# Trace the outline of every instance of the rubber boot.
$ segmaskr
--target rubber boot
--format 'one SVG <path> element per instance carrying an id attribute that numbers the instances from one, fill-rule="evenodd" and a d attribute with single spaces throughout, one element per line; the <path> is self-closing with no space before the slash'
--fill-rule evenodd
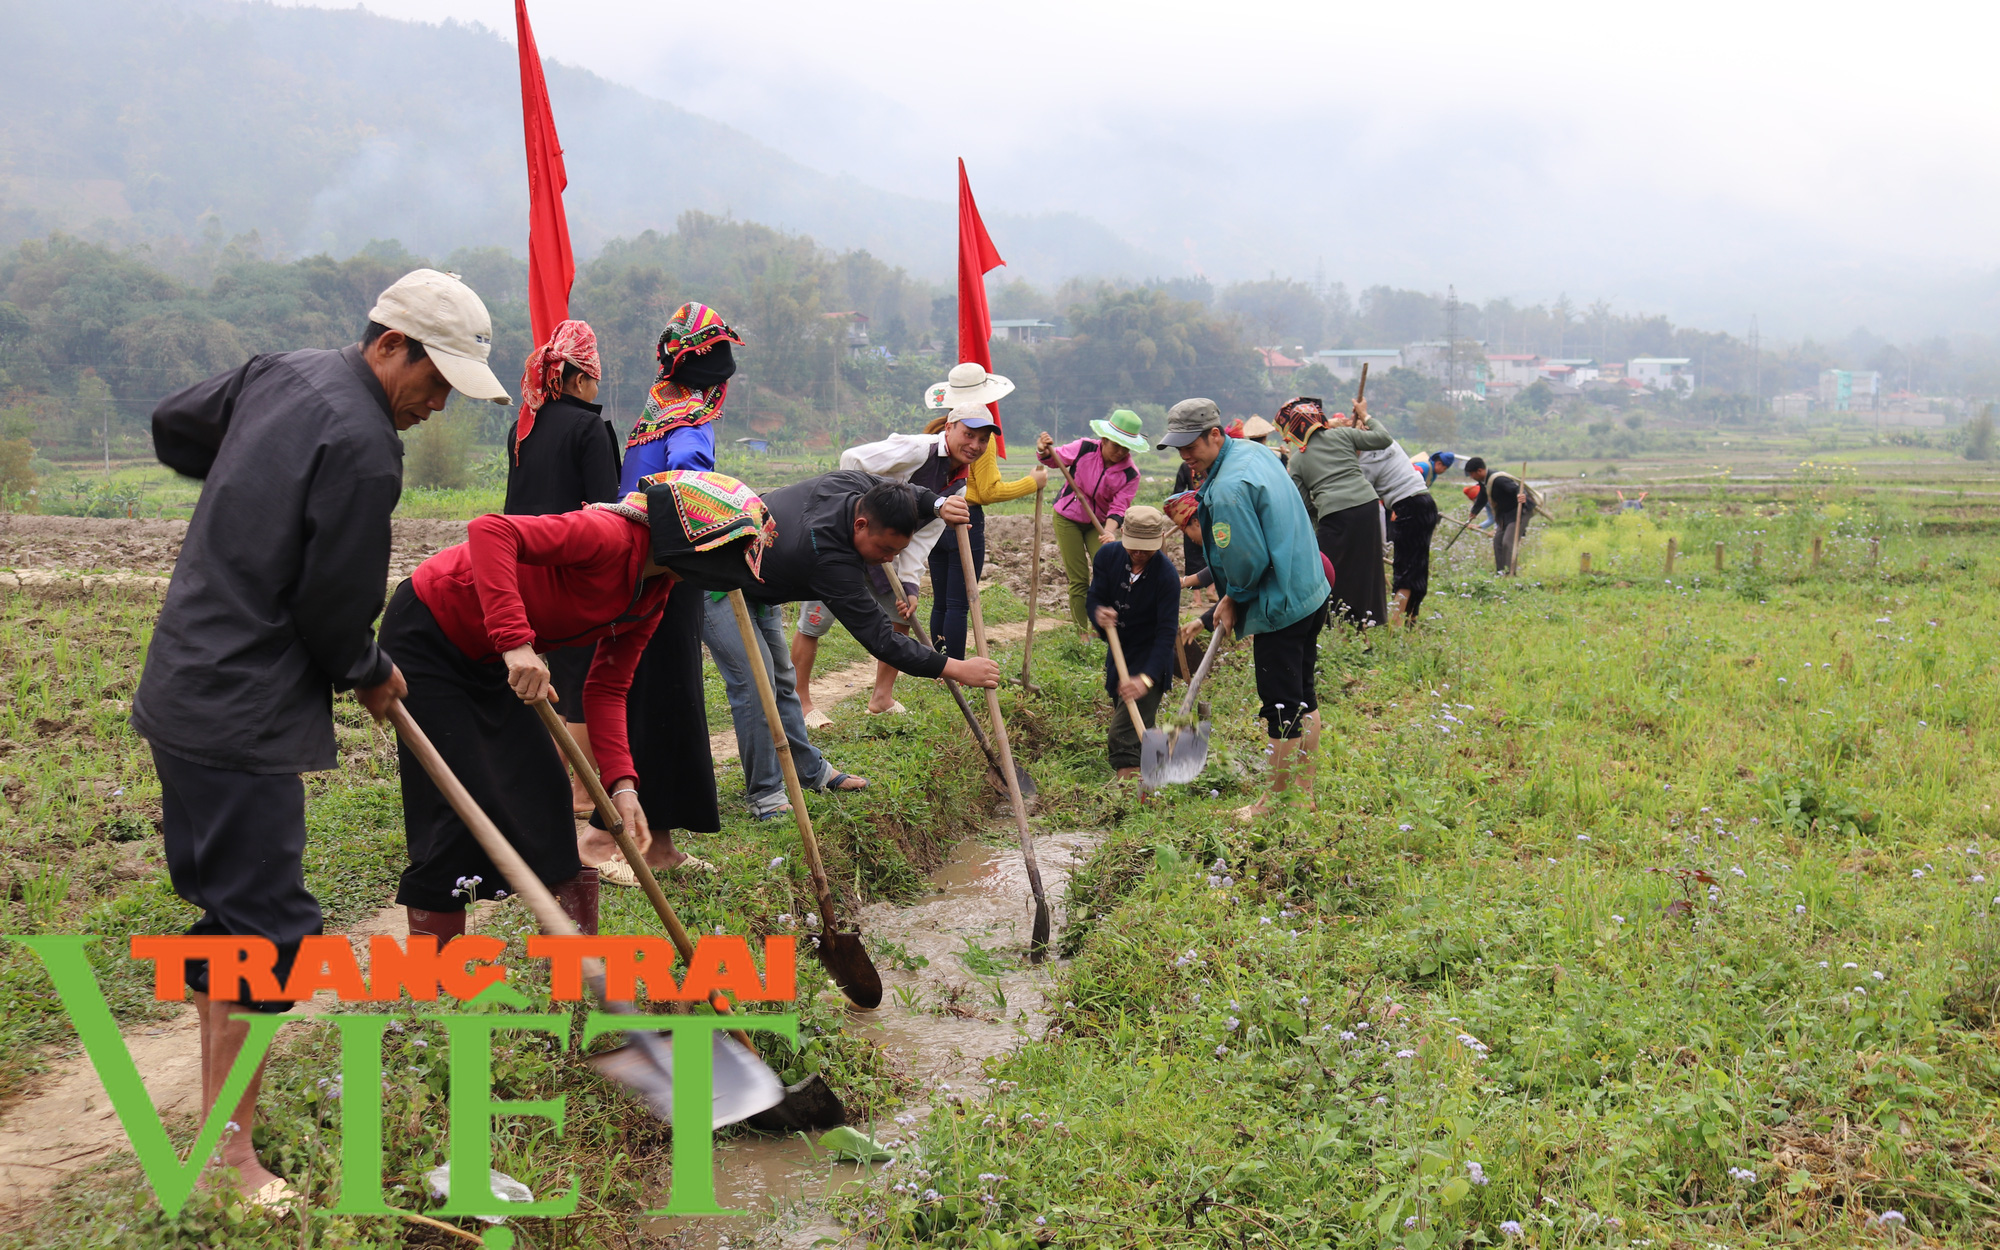
<path id="1" fill-rule="evenodd" d="M 406 906 L 406 913 L 408 928 L 411 935 L 431 935 L 436 937 L 440 948 L 454 937 L 465 935 L 468 913 L 464 910 L 449 912 L 432 911 Z"/>
<path id="2" fill-rule="evenodd" d="M 598 935 L 600 882 L 598 870 L 592 866 L 581 870 L 577 876 L 553 887 L 552 892 L 563 911 L 584 935 Z"/>

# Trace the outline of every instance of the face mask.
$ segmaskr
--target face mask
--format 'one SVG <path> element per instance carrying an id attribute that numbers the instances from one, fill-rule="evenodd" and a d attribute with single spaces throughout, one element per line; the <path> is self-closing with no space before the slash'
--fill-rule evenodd
<path id="1" fill-rule="evenodd" d="M 668 376 L 670 381 L 692 390 L 705 390 L 726 381 L 736 372 L 730 343 L 724 340 L 717 342 L 707 350 L 698 354 L 684 354 L 678 358 Z"/>

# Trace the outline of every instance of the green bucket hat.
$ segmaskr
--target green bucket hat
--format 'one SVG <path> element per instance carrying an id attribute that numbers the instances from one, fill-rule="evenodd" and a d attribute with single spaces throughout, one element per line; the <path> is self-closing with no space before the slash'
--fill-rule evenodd
<path id="1" fill-rule="evenodd" d="M 1119 408 L 1111 413 L 1108 420 L 1093 420 L 1090 424 L 1093 431 L 1102 438 L 1111 440 L 1133 451 L 1147 450 L 1141 419 L 1134 411 Z"/>

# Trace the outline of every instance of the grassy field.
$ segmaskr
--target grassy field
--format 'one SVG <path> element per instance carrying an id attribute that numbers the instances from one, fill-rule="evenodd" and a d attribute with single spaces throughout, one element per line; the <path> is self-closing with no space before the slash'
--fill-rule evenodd
<path id="1" fill-rule="evenodd" d="M 917 1087 L 812 1001 L 805 1045 L 769 1050 L 787 1080 L 822 1069 L 857 1109 L 934 1105 L 911 1155 L 837 1205 L 875 1243 L 952 1246 L 1619 1246 L 1989 1244 L 1999 1241 L 2000 854 L 1992 677 L 2000 644 L 2000 509 L 1961 464 L 1922 464 L 1928 485 L 1798 462 L 1770 489 L 1674 469 L 1685 485 L 1624 513 L 1572 494 L 1531 530 L 1516 583 L 1493 580 L 1485 537 L 1468 533 L 1441 564 L 1420 632 L 1323 639 L 1320 689 L 1328 734 L 1315 798 L 1247 828 L 1230 819 L 1263 770 L 1246 644 L 1223 658 L 1213 689 L 1217 745 L 1202 781 L 1144 804 L 1107 782 L 1098 650 L 1066 639 L 1036 646 L 1039 696 L 1006 696 L 1018 749 L 1042 783 L 1042 827 L 1107 831 L 1073 892 L 1051 1033 L 1002 1061 L 973 1095 Z M 128 1022 L 153 1011 L 122 937 L 186 924 L 158 863 L 157 782 L 122 719 L 156 599 L 100 593 L 75 599 L 13 594 L 0 607 L 9 676 L 4 708 L 8 931 L 101 932 L 100 974 Z M 811 799 L 837 878 L 866 897 L 909 898 L 952 842 L 993 829 L 972 748 L 941 692 L 905 681 L 906 720 L 847 718 L 823 740 L 842 767 L 877 779 L 868 796 Z M 638 1245 L 639 1174 L 664 1175 L 664 1133 L 592 1091 L 573 1061 L 526 1046 L 504 1064 L 499 1097 L 575 1096 L 561 1143 L 521 1121 L 500 1136 L 495 1165 L 543 1188 L 584 1159 L 585 1216 L 524 1224 L 534 1245 Z M 386 901 L 402 855 L 393 756 L 348 703 L 341 707 L 343 767 L 312 780 L 313 884 L 342 924 Z M 741 817 L 739 772 L 723 769 L 724 832 L 693 841 L 724 873 L 673 892 L 691 927 L 765 933 L 809 907 L 791 830 Z M 75 1178 L 15 1245 L 250 1246 L 264 1236 L 213 1198 L 166 1222 L 123 1160 Z M 328 1206 L 337 1190 L 337 1107 L 303 1075 L 332 1068 L 331 1039 L 304 1028 L 267 1096 L 266 1154 Z M 414 1027 L 390 1060 L 390 1181 L 407 1185 L 438 1159 L 444 1074 Z M 9 948 L 0 957 L 0 1087 L 18 1092 L 68 1035 L 36 966 Z M 299 1245 L 429 1245 L 379 1221 L 314 1220 Z M 652 931 L 641 899 L 609 898 L 606 931 Z M 836 633 L 822 664 L 859 655 Z M 524 921 L 502 908 L 495 930 L 518 937 Z M 718 688 L 708 698 L 711 728 L 728 723 Z"/>

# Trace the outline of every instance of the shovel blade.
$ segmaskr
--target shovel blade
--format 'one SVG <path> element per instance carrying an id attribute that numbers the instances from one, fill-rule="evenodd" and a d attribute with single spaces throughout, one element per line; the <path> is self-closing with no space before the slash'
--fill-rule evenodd
<path id="1" fill-rule="evenodd" d="M 824 1131 L 847 1123 L 846 1109 L 821 1075 L 813 1074 L 800 1082 L 785 1088 L 783 1100 L 775 1106 L 752 1116 L 746 1121 L 749 1127 L 760 1132 L 781 1133 Z"/>
<path id="2" fill-rule="evenodd" d="M 863 1009 L 873 1009 L 879 1006 L 884 996 L 883 984 L 857 933 L 836 932 L 821 933 L 817 940 L 817 955 L 829 975 L 852 1004 Z"/>
<path id="3" fill-rule="evenodd" d="M 1038 797 L 1038 791 L 1031 775 L 1017 761 L 1014 766 L 1016 780 L 1024 801 Z M 1008 789 L 1003 775 L 994 767 L 989 766 L 986 775 L 986 781 L 995 792 L 1004 798 L 1008 796 Z"/>
<path id="4" fill-rule="evenodd" d="M 1141 739 L 1141 782 L 1147 789 L 1154 789 L 1171 784 L 1184 784 L 1196 780 L 1205 765 L 1209 750 L 1210 721 L 1203 719 L 1195 728 L 1170 731 L 1151 729 Z"/>
<path id="5" fill-rule="evenodd" d="M 720 1031 L 712 1036 L 711 1130 L 740 1121 L 778 1105 L 785 1098 L 785 1088 L 760 1058 Z M 671 1045 L 651 1031 L 632 1031 L 625 1046 L 590 1057 L 588 1062 L 601 1077 L 632 1090 L 658 1120 L 673 1122 L 673 1082 Z"/>

